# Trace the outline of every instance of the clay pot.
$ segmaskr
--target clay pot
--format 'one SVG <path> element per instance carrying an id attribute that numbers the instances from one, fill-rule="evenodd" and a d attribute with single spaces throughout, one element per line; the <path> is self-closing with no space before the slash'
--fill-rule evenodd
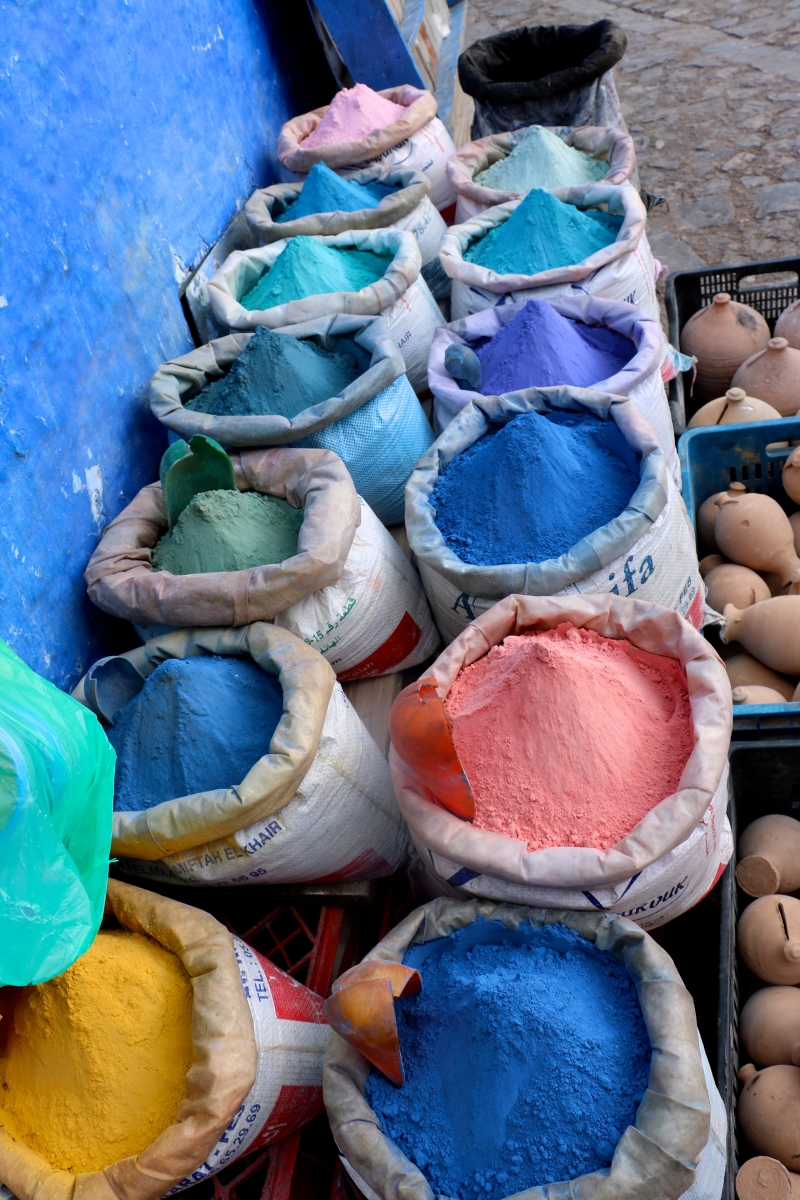
<path id="1" fill-rule="evenodd" d="M 731 300 L 730 294 L 720 293 L 714 297 L 712 303 L 693 315 L 684 325 L 680 339 L 682 352 L 697 357 L 697 373 L 693 393 L 703 401 L 711 400 L 722 395 L 729 387 L 737 369 L 747 358 L 766 347 L 770 336 L 766 321 L 754 308 Z M 757 389 L 746 389 L 761 397 Z"/>
<path id="2" fill-rule="evenodd" d="M 800 822 L 789 816 L 778 814 L 770 814 L 754 820 L 744 831 L 739 840 L 738 849 L 739 864 L 736 869 L 737 882 L 747 894 L 757 897 L 778 893 L 789 893 L 800 889 Z M 798 992 L 798 1010 L 800 1014 L 800 992 Z M 798 1043 L 800 1046 L 800 1025 L 798 1031 Z M 757 1056 L 748 1051 L 755 1062 Z M 800 1066 L 800 1059 L 794 1064 Z M 791 1061 L 780 1059 L 774 1061 Z"/>
<path id="3" fill-rule="evenodd" d="M 782 694 L 771 688 L 757 685 L 748 685 L 732 688 L 732 700 L 734 705 L 750 705 L 781 704 L 786 703 Z"/>
<path id="4" fill-rule="evenodd" d="M 800 990 L 792 987 L 776 986 L 765 988 L 753 994 L 742 1008 L 739 1027 L 740 1038 L 747 1056 L 759 1068 L 780 1064 L 800 1066 Z"/>
<path id="5" fill-rule="evenodd" d="M 800 446 L 794 448 L 784 462 L 781 482 L 786 492 L 795 503 L 800 503 Z"/>
<path id="6" fill-rule="evenodd" d="M 800 583 L 800 559 L 795 550 L 793 529 L 788 518 L 778 503 L 766 494 L 750 493 L 735 498 L 722 500 L 714 527 L 714 536 L 719 550 L 732 561 L 755 570 L 774 573 L 780 577 L 782 585 Z"/>
<path id="7" fill-rule="evenodd" d="M 758 1072 L 751 1063 L 738 1073 L 744 1085 L 739 1098 L 738 1115 L 740 1126 L 747 1141 L 756 1151 L 776 1159 L 788 1168 L 796 1165 L 800 1158 L 800 1067 L 784 1065 L 770 1066 Z"/>
<path id="8" fill-rule="evenodd" d="M 800 982 L 800 900 L 784 895 L 765 895 L 755 900 L 745 908 L 739 920 L 737 934 L 739 952 L 748 967 L 761 979 L 771 984 L 794 985 Z"/>
<path id="9" fill-rule="evenodd" d="M 784 337 L 772 337 L 765 348 L 750 356 L 737 370 L 733 379 L 733 386 L 756 393 L 760 399 L 777 410 L 783 416 L 794 416 L 800 408 L 800 350 L 792 348 Z"/>
<path id="10" fill-rule="evenodd" d="M 792 514 L 789 518 L 790 524 L 792 527 L 795 544 L 795 551 L 800 557 L 800 512 Z"/>
<path id="11" fill-rule="evenodd" d="M 696 522 L 697 526 L 697 539 L 699 543 L 712 548 L 716 548 L 714 537 L 714 529 L 720 505 L 724 499 L 736 499 L 746 494 L 746 486 L 742 483 L 732 483 L 726 491 L 716 493 L 706 499 L 698 509 Z"/>
<path id="12" fill-rule="evenodd" d="M 761 600 L 771 599 L 770 589 L 761 576 L 748 568 L 731 563 L 726 563 L 715 567 L 705 577 L 707 592 L 707 602 L 713 610 L 722 613 L 726 604 L 733 604 L 738 608 L 745 608 Z"/>
<path id="13" fill-rule="evenodd" d="M 791 594 L 792 588 L 791 584 L 784 587 L 778 575 L 770 572 L 757 572 L 767 585 L 771 595 L 773 597 Z"/>
<path id="14" fill-rule="evenodd" d="M 754 397 L 748 396 L 742 388 L 732 387 L 726 392 L 725 396 L 714 399 L 701 407 L 689 421 L 687 428 L 692 428 L 725 424 L 734 424 L 777 419 L 781 419 L 782 414 L 770 405 Z"/>
<path id="15" fill-rule="evenodd" d="M 715 567 L 725 565 L 728 561 L 723 555 L 717 554 L 710 554 L 701 559 L 699 563 L 700 576 L 704 579 Z"/>
<path id="16" fill-rule="evenodd" d="M 795 676 L 800 674 L 800 595 L 786 595 L 759 602 L 741 611 L 731 604 L 723 612 L 724 622 L 719 636 L 725 645 L 736 641 L 767 666 L 776 671 Z"/>
<path id="17" fill-rule="evenodd" d="M 800 348 L 800 299 L 789 305 L 783 312 L 777 320 L 774 333 L 775 337 L 785 338 L 791 347 Z"/>
<path id="18" fill-rule="evenodd" d="M 767 667 L 749 654 L 735 654 L 724 663 L 732 688 L 750 685 L 772 689 L 781 695 L 783 702 L 791 701 L 794 693 L 794 685 L 791 680 Z"/>
<path id="19" fill-rule="evenodd" d="M 796 1200 L 800 1195 L 800 1175 L 790 1172 L 783 1164 L 772 1158 L 765 1156 L 757 1156 L 746 1161 L 737 1173 L 735 1184 L 738 1200 Z"/>

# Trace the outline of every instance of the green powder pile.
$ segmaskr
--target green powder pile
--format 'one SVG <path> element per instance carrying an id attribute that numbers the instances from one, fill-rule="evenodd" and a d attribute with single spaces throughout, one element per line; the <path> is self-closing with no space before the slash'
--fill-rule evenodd
<path id="1" fill-rule="evenodd" d="M 499 161 L 474 178 L 477 184 L 495 189 L 525 193 L 534 188 L 547 190 L 596 181 L 604 178 L 609 168 L 608 164 L 569 146 L 551 131 L 539 125 L 530 127 L 524 136 L 508 157 Z"/>
<path id="2" fill-rule="evenodd" d="M 154 571 L 166 570 L 176 575 L 238 571 L 263 565 L 280 563 L 297 554 L 299 533 L 304 514 L 302 509 L 296 509 L 280 498 L 251 491 L 216 490 L 197 494 L 181 514 L 175 526 L 162 536 L 151 553 Z"/>
<path id="3" fill-rule="evenodd" d="M 623 219 L 597 210 L 581 211 L 573 205 L 562 202 L 547 191 L 534 188 L 518 205 L 507 220 L 487 233 L 466 252 L 465 259 L 501 274 L 517 274 L 532 275 L 542 271 L 576 264 L 616 241 Z"/>
<path id="4" fill-rule="evenodd" d="M 288 334 L 275 332 L 263 326 L 258 328 L 225 377 L 206 386 L 199 395 L 185 403 L 187 409 L 221 416 L 279 414 L 290 420 L 307 408 L 338 395 L 369 367 L 369 356 L 362 353 L 365 362 L 360 365 L 357 348 L 351 339 L 342 339 L 333 351 L 322 349 L 310 340 L 300 340 Z"/>
<path id="5" fill-rule="evenodd" d="M 313 238 L 303 236 L 291 239 L 272 267 L 241 300 L 243 307 L 250 311 L 267 309 L 311 296 L 339 292 L 356 292 L 382 278 L 390 264 L 391 256 L 380 256 L 368 251 L 345 249 L 324 245 Z"/>

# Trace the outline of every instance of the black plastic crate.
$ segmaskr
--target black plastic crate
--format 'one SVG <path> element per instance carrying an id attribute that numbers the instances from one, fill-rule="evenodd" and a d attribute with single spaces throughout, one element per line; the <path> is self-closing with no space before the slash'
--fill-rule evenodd
<path id="1" fill-rule="evenodd" d="M 772 332 L 777 319 L 788 305 L 800 298 L 800 258 L 793 257 L 770 261 L 699 268 L 668 275 L 665 298 L 669 327 L 669 341 L 676 348 L 680 347 L 680 332 L 688 319 L 711 302 L 716 294 L 727 291 L 733 300 L 750 305 L 764 316 Z M 692 371 L 677 375 L 669 384 L 669 400 L 674 420 L 682 429 L 701 404 L 691 398 Z"/>

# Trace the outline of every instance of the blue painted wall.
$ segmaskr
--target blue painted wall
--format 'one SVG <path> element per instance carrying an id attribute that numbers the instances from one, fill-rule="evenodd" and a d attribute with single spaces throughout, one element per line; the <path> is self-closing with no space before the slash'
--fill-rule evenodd
<path id="1" fill-rule="evenodd" d="M 277 179 L 274 146 L 280 126 L 289 116 L 328 101 L 335 88 L 302 0 L 69 0 L 0 1 L 0 173 L 2 180 L 0 246 L 0 633 L 34 669 L 68 688 L 97 656 L 133 643 L 129 627 L 104 617 L 86 600 L 82 572 L 103 528 L 155 473 L 166 441 L 146 402 L 146 383 L 159 362 L 192 348 L 177 289 L 253 189 Z"/>

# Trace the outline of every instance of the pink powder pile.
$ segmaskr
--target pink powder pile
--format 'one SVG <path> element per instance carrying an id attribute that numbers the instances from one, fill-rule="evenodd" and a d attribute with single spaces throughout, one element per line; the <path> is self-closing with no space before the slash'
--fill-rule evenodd
<path id="1" fill-rule="evenodd" d="M 608 639 L 565 622 L 555 630 L 510 637 L 460 673 L 444 703 L 457 751 L 477 801 L 475 827 L 526 841 L 530 851 L 553 846 L 579 846 L 607 849 L 625 837 L 652 808 L 675 791 L 693 746 L 693 729 L 686 678 L 677 660 L 639 650 L 624 640 Z"/>
<path id="2" fill-rule="evenodd" d="M 364 84 L 358 83 L 353 88 L 340 90 L 334 97 L 327 111 L 315 129 L 301 144 L 303 149 L 310 149 L 338 143 L 362 140 L 375 130 L 384 128 L 406 115 L 406 108 L 389 101 Z"/>

